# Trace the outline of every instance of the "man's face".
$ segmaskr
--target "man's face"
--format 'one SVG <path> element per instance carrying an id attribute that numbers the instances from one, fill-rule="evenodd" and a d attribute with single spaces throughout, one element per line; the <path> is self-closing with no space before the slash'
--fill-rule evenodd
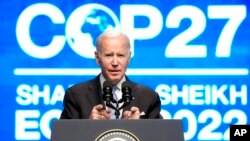
<path id="1" fill-rule="evenodd" d="M 102 70 L 102 74 L 103 74 L 105 78 L 109 80 L 114 84 L 118 83 L 125 74 L 127 67 L 130 61 L 130 57 L 131 53 L 128 47 L 126 46 L 128 45 L 124 37 L 120 36 L 116 36 L 116 37 L 103 38 L 101 46 L 100 52 L 96 53 L 96 60 L 97 64 L 99 64 Z"/>

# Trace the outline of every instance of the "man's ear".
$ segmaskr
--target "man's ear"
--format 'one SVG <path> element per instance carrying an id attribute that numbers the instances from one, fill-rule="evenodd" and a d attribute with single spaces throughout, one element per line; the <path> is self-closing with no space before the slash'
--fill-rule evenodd
<path id="1" fill-rule="evenodd" d="M 95 50 L 95 59 L 97 64 L 100 65 L 99 61 L 100 59 L 97 52 Z"/>
<path id="2" fill-rule="evenodd" d="M 129 63 L 127 64 L 130 64 L 131 56 L 132 54 L 130 50 L 129 55 Z"/>

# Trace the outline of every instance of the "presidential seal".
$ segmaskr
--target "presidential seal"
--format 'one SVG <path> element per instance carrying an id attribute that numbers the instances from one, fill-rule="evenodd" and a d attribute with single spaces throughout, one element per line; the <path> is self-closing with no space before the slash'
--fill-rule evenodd
<path id="1" fill-rule="evenodd" d="M 95 141 L 140 141 L 135 135 L 125 130 L 117 129 L 111 129 L 113 130 L 109 130 L 101 134 Z"/>

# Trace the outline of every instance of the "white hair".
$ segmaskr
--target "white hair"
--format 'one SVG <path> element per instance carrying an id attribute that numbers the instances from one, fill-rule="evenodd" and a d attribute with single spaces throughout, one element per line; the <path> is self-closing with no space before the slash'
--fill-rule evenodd
<path id="1" fill-rule="evenodd" d="M 97 52 L 99 52 L 102 44 L 103 39 L 106 38 L 110 38 L 114 37 L 121 36 L 127 41 L 127 46 L 130 50 L 130 41 L 128 35 L 118 30 L 107 30 L 105 31 L 97 37 L 96 42 L 96 48 Z"/>

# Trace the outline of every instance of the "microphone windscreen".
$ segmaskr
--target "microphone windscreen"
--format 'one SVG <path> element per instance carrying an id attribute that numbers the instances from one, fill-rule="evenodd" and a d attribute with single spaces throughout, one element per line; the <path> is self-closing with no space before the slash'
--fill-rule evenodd
<path id="1" fill-rule="evenodd" d="M 129 104 L 132 99 L 133 101 L 133 97 L 131 93 L 131 84 L 132 86 L 131 82 L 127 81 L 124 81 L 122 84 L 122 101 L 124 102 L 124 106 L 125 105 Z"/>
<path id="2" fill-rule="evenodd" d="M 105 81 L 103 84 L 103 88 L 109 87 L 113 87 L 111 86 L 113 85 L 111 81 Z"/>
<path id="3" fill-rule="evenodd" d="M 122 88 L 127 87 L 131 88 L 131 86 L 130 82 L 126 81 L 125 80 L 122 84 Z"/>
<path id="4" fill-rule="evenodd" d="M 112 88 L 112 83 L 109 81 L 105 81 L 103 84 L 103 96 L 102 97 L 105 102 L 106 100 L 106 104 L 109 105 L 112 100 L 113 102 Z"/>

